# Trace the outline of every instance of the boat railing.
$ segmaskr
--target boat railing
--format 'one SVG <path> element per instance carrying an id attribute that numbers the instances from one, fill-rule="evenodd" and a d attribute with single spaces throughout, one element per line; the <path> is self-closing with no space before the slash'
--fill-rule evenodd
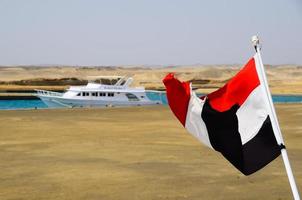
<path id="1" fill-rule="evenodd" d="M 63 93 L 56 92 L 44 90 L 40 90 L 36 89 L 35 91 L 37 92 L 37 95 L 50 96 L 55 96 L 59 97 L 63 96 Z"/>

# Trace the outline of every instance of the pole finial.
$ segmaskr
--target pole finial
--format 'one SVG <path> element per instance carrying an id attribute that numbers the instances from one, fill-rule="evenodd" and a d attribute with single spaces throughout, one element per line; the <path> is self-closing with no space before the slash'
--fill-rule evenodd
<path id="1" fill-rule="evenodd" d="M 252 36 L 251 41 L 252 39 L 252 43 L 257 53 L 258 49 L 258 46 L 260 49 L 260 41 L 258 36 L 257 35 L 253 35 L 255 36 Z"/>

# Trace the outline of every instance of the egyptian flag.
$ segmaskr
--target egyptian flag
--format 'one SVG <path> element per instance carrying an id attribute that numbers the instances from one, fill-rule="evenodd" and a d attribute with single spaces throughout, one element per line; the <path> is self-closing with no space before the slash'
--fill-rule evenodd
<path id="1" fill-rule="evenodd" d="M 181 82 L 171 73 L 166 76 L 163 81 L 165 85 L 169 105 L 174 114 L 186 129 L 201 142 L 207 146 L 219 152 L 240 171 L 246 175 L 252 174 L 265 166 L 281 154 L 281 150 L 275 138 L 271 122 L 269 102 L 265 91 L 265 87 L 259 75 L 260 70 L 256 54 L 238 73 L 221 88 L 214 92 L 200 98 L 193 92 L 190 82 Z"/>

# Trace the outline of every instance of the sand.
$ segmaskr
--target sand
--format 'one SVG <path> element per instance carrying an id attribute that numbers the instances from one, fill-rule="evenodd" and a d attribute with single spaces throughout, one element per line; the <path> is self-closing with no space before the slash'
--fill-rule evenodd
<path id="1" fill-rule="evenodd" d="M 136 200 L 163 199 L 167 200 L 186 199 L 192 200 L 209 199 L 291 199 L 291 193 L 281 158 L 279 157 L 262 170 L 248 177 L 244 176 L 233 167 L 219 154 L 205 147 L 186 132 L 166 106 L 151 107 L 88 109 L 37 110 L 15 111 L 0 111 L 0 199 L 53 199 L 73 199 Z M 302 190 L 302 104 L 277 104 L 277 110 L 292 165 L 301 192 Z"/>
<path id="2" fill-rule="evenodd" d="M 16 91 L 39 89 L 56 90 L 60 90 L 68 88 L 68 84 L 64 86 L 64 83 L 58 85 L 54 85 L 47 81 L 47 79 L 55 79 L 74 78 L 82 80 L 86 80 L 91 79 L 91 76 L 109 76 L 115 75 L 124 76 L 130 76 L 134 78 L 133 86 L 143 86 L 149 89 L 163 89 L 162 80 L 168 72 L 174 72 L 182 81 L 193 81 L 193 86 L 197 88 L 199 92 L 208 93 L 213 91 L 222 86 L 239 71 L 241 65 L 215 65 L 211 66 L 201 65 L 195 65 L 193 66 L 165 66 L 155 67 L 137 66 L 127 67 L 123 66 L 115 67 L 66 67 L 62 66 L 56 67 L 36 67 L 32 66 L 22 67 L 0 67 L 0 92 L 9 90 L 11 91 L 18 90 Z M 270 87 L 273 94 L 302 94 L 302 67 L 297 65 L 285 65 L 281 66 L 266 66 Z M 17 81 L 26 81 L 27 85 L 19 85 L 14 82 Z M 37 85 L 37 80 L 40 80 L 40 85 Z"/>

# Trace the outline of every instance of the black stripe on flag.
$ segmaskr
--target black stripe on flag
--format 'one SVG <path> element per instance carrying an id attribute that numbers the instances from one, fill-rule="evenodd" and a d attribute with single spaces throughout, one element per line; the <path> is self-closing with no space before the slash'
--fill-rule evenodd
<path id="1" fill-rule="evenodd" d="M 237 168 L 241 172 L 246 175 L 252 174 L 266 165 L 280 155 L 280 149 L 274 136 L 274 135 L 269 115 L 258 132 L 256 136 L 243 145 L 242 144 L 240 135 L 238 127 L 238 119 L 236 113 L 239 108 L 239 105 L 232 106 L 229 110 L 222 112 L 217 111 L 212 108 L 207 98 L 202 111 L 201 116 L 206 125 L 211 145 L 217 151 L 218 151 Z"/>

